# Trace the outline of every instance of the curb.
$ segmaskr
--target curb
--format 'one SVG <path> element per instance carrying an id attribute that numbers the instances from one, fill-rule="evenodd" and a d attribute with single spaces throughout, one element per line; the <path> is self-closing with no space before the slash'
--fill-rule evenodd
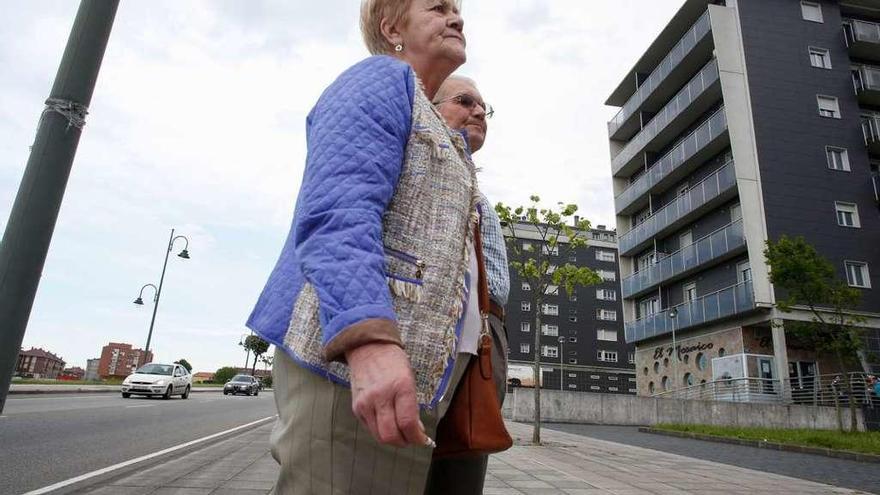
<path id="1" fill-rule="evenodd" d="M 817 455 L 834 458 L 863 462 L 880 463 L 880 455 L 858 453 L 854 452 L 815 447 L 802 446 L 755 440 L 749 440 L 694 433 L 668 430 L 646 427 L 639 427 L 640 432 L 680 438 L 685 438 L 706 441 L 774 450 Z"/>
<path id="2" fill-rule="evenodd" d="M 114 393 L 119 394 L 120 392 L 119 388 L 113 389 L 99 389 L 78 388 L 74 389 L 51 390 L 43 389 L 21 390 L 11 390 L 7 393 L 10 395 L 31 395 L 64 394 L 87 394 Z M 217 388 L 217 390 L 209 389 L 191 389 L 190 393 L 199 393 L 222 392 L 222 388 Z"/>

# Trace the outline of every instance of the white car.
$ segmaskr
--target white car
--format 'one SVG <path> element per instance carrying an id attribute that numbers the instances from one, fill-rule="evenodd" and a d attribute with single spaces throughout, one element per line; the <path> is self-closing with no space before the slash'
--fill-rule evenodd
<path id="1" fill-rule="evenodd" d="M 173 395 L 180 395 L 182 399 L 187 399 L 190 393 L 192 385 L 192 376 L 184 366 L 177 364 L 169 364 L 149 363 L 138 369 L 132 374 L 125 378 L 121 387 L 122 398 L 128 398 L 132 395 L 160 396 L 164 399 L 169 399 Z"/>

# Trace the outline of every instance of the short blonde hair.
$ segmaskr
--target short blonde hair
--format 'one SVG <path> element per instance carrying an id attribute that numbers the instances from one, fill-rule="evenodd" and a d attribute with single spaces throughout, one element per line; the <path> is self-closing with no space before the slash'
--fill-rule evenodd
<path id="1" fill-rule="evenodd" d="M 360 28 L 365 43 L 370 53 L 374 55 L 390 54 L 395 51 L 382 32 L 381 25 L 382 20 L 387 18 L 389 22 L 393 25 L 406 20 L 406 14 L 413 0 L 363 0 L 361 5 Z"/>
<path id="2" fill-rule="evenodd" d="M 394 48 L 385 37 L 381 28 L 382 19 L 387 19 L 392 26 L 407 21 L 407 13 L 413 0 L 362 0 L 360 20 L 360 28 L 365 44 L 372 55 L 393 54 Z M 460 10 L 462 0 L 442 0 L 446 3 L 454 5 Z"/>

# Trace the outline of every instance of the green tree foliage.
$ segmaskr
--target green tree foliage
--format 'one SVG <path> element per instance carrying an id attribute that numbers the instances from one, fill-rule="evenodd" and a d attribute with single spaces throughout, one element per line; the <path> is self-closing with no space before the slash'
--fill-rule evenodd
<path id="1" fill-rule="evenodd" d="M 233 378 L 237 373 L 236 368 L 232 367 L 222 367 L 216 371 L 213 378 L 212 382 L 222 384 L 227 382 Z"/>
<path id="2" fill-rule="evenodd" d="M 267 352 L 270 346 L 270 344 L 258 336 L 256 335 L 249 335 L 244 342 L 244 347 L 249 350 L 254 354 L 254 362 L 252 368 L 252 374 L 254 374 L 257 362 L 261 356 Z"/>
<path id="3" fill-rule="evenodd" d="M 785 299 L 777 301 L 777 307 L 784 312 L 790 312 L 796 308 L 807 308 L 812 316 L 810 321 L 785 320 L 786 333 L 791 335 L 801 343 L 821 354 L 835 356 L 841 371 L 858 364 L 858 354 L 863 348 L 863 336 L 858 326 L 865 319 L 852 312 L 860 305 L 861 290 L 850 287 L 836 276 L 834 266 L 801 237 L 791 238 L 783 236 L 776 242 L 768 241 L 764 254 L 767 264 L 770 268 L 770 281 L 786 293 Z M 851 427 L 855 432 L 856 426 L 855 408 L 851 408 Z M 853 394 L 851 381 L 845 376 L 845 384 L 852 398 Z M 838 406 L 839 428 L 844 429 Z"/>
<path id="4" fill-rule="evenodd" d="M 177 361 L 176 360 L 176 364 L 179 364 L 183 366 L 190 372 L 192 372 L 192 365 L 185 359 L 181 359 Z"/>
<path id="5" fill-rule="evenodd" d="M 541 335 L 541 309 L 548 289 L 551 285 L 564 289 L 568 297 L 579 287 L 589 286 L 601 282 L 599 276 L 589 268 L 577 266 L 567 261 L 576 251 L 587 246 L 587 235 L 590 230 L 590 223 L 587 219 L 572 220 L 579 207 L 573 204 L 558 203 L 558 209 L 544 208 L 540 205 L 540 197 L 532 195 L 529 205 L 512 208 L 501 203 L 496 204 L 496 210 L 504 227 L 508 253 L 512 255 L 510 265 L 524 282 L 530 284 L 534 295 L 535 327 L 533 353 L 533 365 L 535 408 L 533 439 L 534 445 L 540 445 L 541 413 L 540 361 Z M 529 237 L 536 240 L 530 249 L 523 250 L 521 241 L 518 237 L 526 232 L 530 233 Z"/>

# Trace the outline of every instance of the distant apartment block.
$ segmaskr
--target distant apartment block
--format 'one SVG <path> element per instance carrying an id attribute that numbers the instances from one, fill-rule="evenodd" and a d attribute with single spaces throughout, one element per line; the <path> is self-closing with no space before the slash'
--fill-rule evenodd
<path id="1" fill-rule="evenodd" d="M 84 377 L 84 380 L 91 381 L 96 381 L 100 379 L 98 374 L 100 363 L 100 358 L 96 358 L 87 360 L 87 365 Z"/>
<path id="2" fill-rule="evenodd" d="M 784 331 L 787 322 L 812 318 L 804 307 L 785 314 L 775 306 L 781 295 L 770 282 L 763 254 L 767 240 L 801 235 L 835 266 L 840 278 L 861 291 L 866 348 L 859 371 L 880 371 L 880 184 L 880 3 L 876 0 L 687 0 L 605 102 L 621 109 L 608 124 L 620 260 L 621 293 L 626 341 L 636 345 L 636 365 L 639 395 L 650 395 L 737 378 L 764 380 L 755 395 L 780 393 L 780 383 L 805 390 L 815 386 L 817 375 L 841 372 L 832 360 L 800 344 Z"/>
<path id="3" fill-rule="evenodd" d="M 62 371 L 65 365 L 64 360 L 53 353 L 42 349 L 42 348 L 32 348 L 26 351 L 22 350 L 19 353 L 18 360 L 16 365 L 15 374 L 22 377 L 41 379 L 56 379 Z"/>
<path id="4" fill-rule="evenodd" d="M 153 357 L 152 352 L 145 352 L 141 349 L 135 349 L 129 344 L 112 342 L 102 348 L 101 356 L 98 367 L 98 375 L 100 379 L 117 378 L 128 376 L 136 369 L 152 361 Z"/>

